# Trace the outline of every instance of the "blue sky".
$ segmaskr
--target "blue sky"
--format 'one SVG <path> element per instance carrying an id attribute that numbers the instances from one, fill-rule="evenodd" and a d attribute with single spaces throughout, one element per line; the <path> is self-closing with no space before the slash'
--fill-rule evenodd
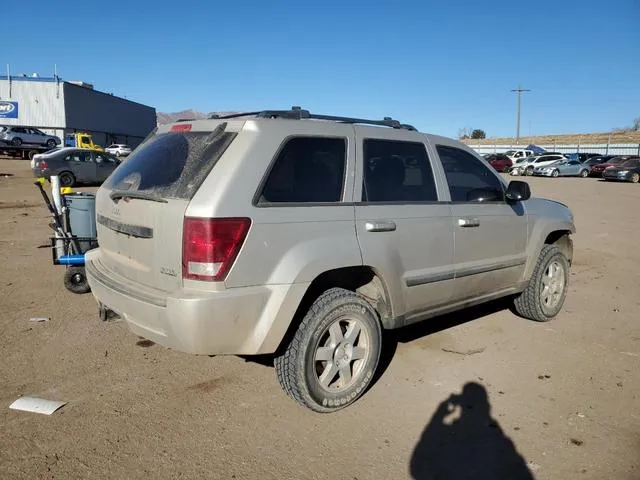
<path id="1" fill-rule="evenodd" d="M 65 2 L 64 8 L 44 0 L 30 0 L 27 14 L 19 2 L 10 2 L 1 9 L 4 19 L 29 19 L 3 22 L 4 47 L 0 54 L 0 65 L 10 64 L 12 74 L 39 72 L 43 76 L 52 75 L 54 63 L 63 79 L 92 82 L 95 87 L 169 112 L 190 108 L 206 111 L 249 110 L 300 105 L 315 112 L 378 118 L 389 115 L 429 132 L 455 137 L 461 127 L 483 128 L 490 137 L 515 134 L 515 95 L 509 91 L 520 84 L 533 91 L 523 96 L 521 134 L 569 133 L 603 131 L 628 125 L 640 114 L 640 0 L 584 1 L 563 0 L 513 1 L 339 1 L 295 2 L 155 1 Z"/>

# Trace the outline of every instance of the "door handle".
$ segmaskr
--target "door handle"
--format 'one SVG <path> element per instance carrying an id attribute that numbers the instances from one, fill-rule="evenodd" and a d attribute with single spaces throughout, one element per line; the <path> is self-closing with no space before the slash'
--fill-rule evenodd
<path id="1" fill-rule="evenodd" d="M 472 218 L 466 217 L 464 218 L 459 218 L 458 221 L 458 226 L 467 228 L 474 227 L 478 227 L 480 226 L 480 222 L 478 218 Z"/>
<path id="2" fill-rule="evenodd" d="M 396 226 L 395 222 L 391 221 L 380 221 L 378 222 L 366 222 L 365 227 L 366 231 L 373 232 L 383 232 L 394 231 L 396 230 Z"/>

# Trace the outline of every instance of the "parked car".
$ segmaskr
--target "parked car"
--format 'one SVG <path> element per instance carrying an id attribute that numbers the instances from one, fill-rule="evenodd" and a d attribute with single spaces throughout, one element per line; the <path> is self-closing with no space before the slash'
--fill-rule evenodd
<path id="1" fill-rule="evenodd" d="M 559 313 L 568 289 L 574 227 L 571 211 L 559 202 L 530 197 L 528 184 L 514 180 L 508 184 L 475 152 L 458 141 L 426 134 L 392 119 L 378 121 L 318 115 L 298 109 L 220 116 L 203 120 L 162 125 L 123 163 L 96 193 L 96 212 L 99 248 L 86 253 L 86 273 L 104 320 L 109 310 L 117 312 L 132 331 L 162 345 L 193 354 L 273 354 L 276 374 L 285 392 L 302 405 L 319 412 L 331 412 L 351 404 L 364 393 L 374 377 L 383 341 L 382 332 L 495 298 L 515 295 L 515 308 L 523 317 L 547 322 Z"/>
<path id="2" fill-rule="evenodd" d="M 88 149 L 82 149 L 66 147 L 50 155 L 36 160 L 32 169 L 34 176 L 49 179 L 54 175 L 58 175 L 61 186 L 73 186 L 79 184 L 98 184 L 103 182 L 117 167 L 121 163 L 118 158 L 106 152 L 100 152 Z"/>
<path id="3" fill-rule="evenodd" d="M 599 164 L 607 162 L 612 159 L 616 157 L 616 155 L 599 155 L 590 158 L 583 163 L 588 166 L 592 167 Z"/>
<path id="4" fill-rule="evenodd" d="M 547 176 L 551 177 L 566 176 L 579 176 L 584 178 L 588 176 L 590 170 L 589 166 L 584 164 L 577 160 L 561 160 L 546 166 L 538 166 L 534 168 L 533 175 L 538 176 Z"/>
<path id="5" fill-rule="evenodd" d="M 534 152 L 531 150 L 525 149 L 521 149 L 523 150 L 509 150 L 504 153 L 507 157 L 508 157 L 513 161 L 526 157 L 534 156 Z"/>
<path id="6" fill-rule="evenodd" d="M 608 167 L 603 171 L 602 176 L 605 180 L 616 180 L 637 183 L 640 181 L 640 158 L 633 158 L 614 166 Z"/>
<path id="7" fill-rule="evenodd" d="M 104 150 L 118 157 L 124 156 L 128 156 L 132 151 L 131 147 L 125 144 L 112 144 Z"/>
<path id="8" fill-rule="evenodd" d="M 61 143 L 60 137 L 46 134 L 37 128 L 20 126 L 5 126 L 4 131 L 0 132 L 0 139 L 9 144 L 16 146 L 20 146 L 23 144 L 30 144 L 45 145 L 50 148 L 54 148 Z"/>
<path id="9" fill-rule="evenodd" d="M 577 160 L 583 163 L 592 158 L 600 156 L 600 154 L 596 153 L 579 153 L 575 153 L 567 154 L 566 157 L 570 160 Z"/>
<path id="10" fill-rule="evenodd" d="M 512 160 L 507 156 L 503 154 L 492 154 L 485 158 L 493 168 L 500 172 L 508 172 L 513 165 Z"/>
<path id="11" fill-rule="evenodd" d="M 603 172 L 606 168 L 620 164 L 632 158 L 637 158 L 634 156 L 626 155 L 624 156 L 617 156 L 605 162 L 592 166 L 590 173 L 590 177 L 591 176 L 601 177 Z"/>
<path id="12" fill-rule="evenodd" d="M 520 174 L 528 175 L 532 175 L 536 167 L 544 167 L 552 164 L 558 161 L 562 161 L 567 159 L 561 154 L 545 154 L 535 157 L 527 158 L 521 163 L 517 165 L 520 170 Z"/>

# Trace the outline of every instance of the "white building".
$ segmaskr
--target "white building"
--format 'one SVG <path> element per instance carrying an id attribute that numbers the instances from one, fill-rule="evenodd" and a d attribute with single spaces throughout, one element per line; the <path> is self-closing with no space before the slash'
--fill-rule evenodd
<path id="1" fill-rule="evenodd" d="M 156 112 L 154 108 L 93 89 L 92 85 L 81 82 L 72 82 L 64 81 L 58 77 L 52 78 L 17 76 L 5 77 L 0 75 L 0 125 L 15 125 L 35 127 L 48 133 L 57 135 L 64 141 L 64 135 L 75 132 L 86 132 L 91 133 L 95 142 L 104 146 L 114 143 L 125 143 L 135 147 L 156 127 Z"/>

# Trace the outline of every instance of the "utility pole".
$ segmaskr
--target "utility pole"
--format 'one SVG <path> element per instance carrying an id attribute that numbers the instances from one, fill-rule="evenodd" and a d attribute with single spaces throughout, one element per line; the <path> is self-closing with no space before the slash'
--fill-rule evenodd
<path id="1" fill-rule="evenodd" d="M 512 89 L 511 92 L 517 92 L 517 112 L 516 135 L 516 144 L 520 143 L 519 142 L 520 134 L 520 129 L 521 107 L 521 94 L 524 92 L 529 92 L 532 90 L 521 88 L 519 85 L 517 89 Z"/>

